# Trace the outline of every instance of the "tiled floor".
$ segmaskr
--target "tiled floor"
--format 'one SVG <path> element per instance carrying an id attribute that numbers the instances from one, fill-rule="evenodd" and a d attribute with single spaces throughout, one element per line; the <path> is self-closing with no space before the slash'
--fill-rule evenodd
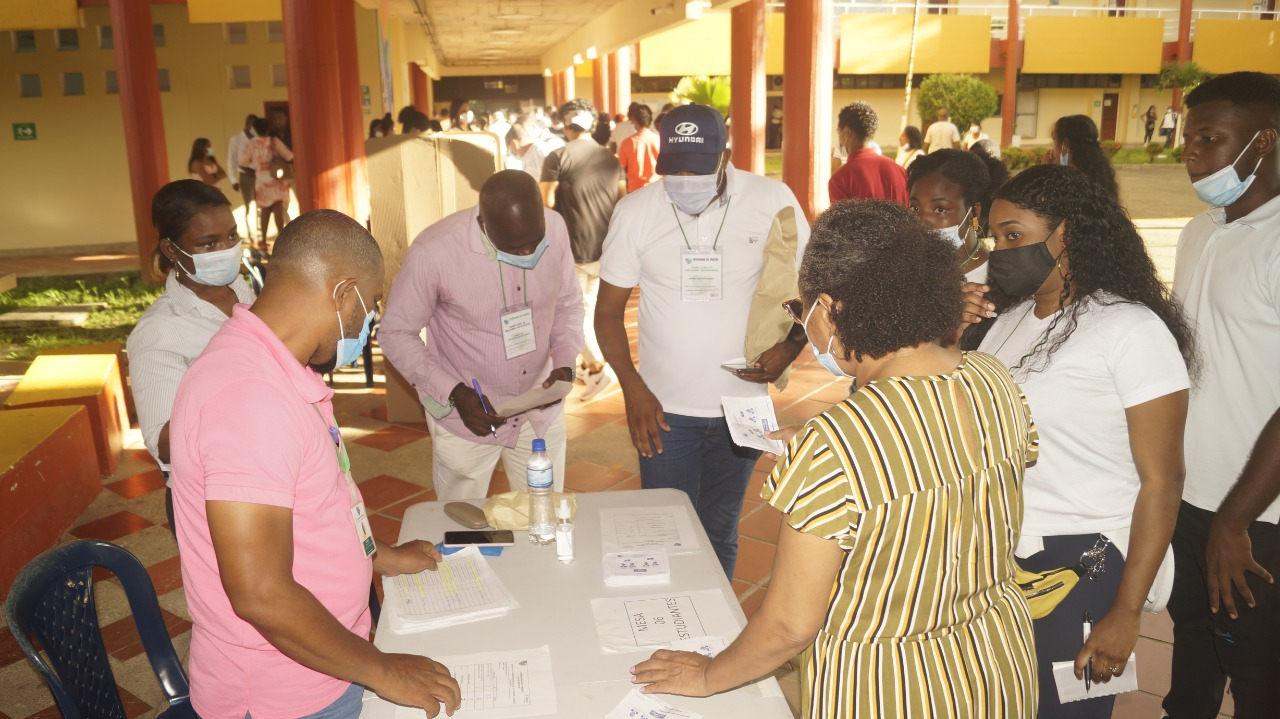
<path id="1" fill-rule="evenodd" d="M 424 424 L 391 424 L 386 422 L 381 374 L 372 390 L 363 386 L 363 371 L 350 370 L 337 374 L 335 409 L 350 447 L 353 471 L 364 495 L 375 534 L 385 541 L 395 541 L 406 506 L 435 499 L 430 476 L 431 441 Z M 168 528 L 163 505 L 163 482 L 134 431 L 117 473 L 103 482 L 105 488 L 62 539 L 97 538 L 120 543 L 139 557 L 155 582 L 164 614 L 180 656 L 187 656 L 190 628 L 174 540 Z M 587 404 L 571 398 L 566 408 L 568 429 L 567 486 L 576 492 L 639 489 L 638 461 L 627 432 L 622 396 L 616 385 Z M 99 607 L 115 674 L 122 688 L 129 718 L 153 716 L 161 698 L 151 671 L 137 644 L 119 586 L 112 578 L 97 583 Z M 761 459 L 742 509 L 740 551 L 733 588 L 748 616 L 759 608 L 767 591 L 781 516 L 759 499 L 759 490 L 772 464 Z M 1160 718 L 1159 700 L 1169 687 L 1170 624 L 1166 615 L 1144 616 L 1143 636 L 1138 645 L 1140 691 L 1118 700 L 1114 717 L 1128 719 Z M 56 717 L 49 694 L 21 654 L 6 628 L 0 631 L 0 719 Z M 798 423 L 845 397 L 845 380 L 834 380 L 805 353 L 795 367 L 788 390 L 772 394 L 782 423 Z M 779 674 L 789 695 L 795 697 L 797 678 L 786 669 Z M 506 476 L 498 470 L 491 485 L 491 494 L 507 490 Z M 1147 240 L 1158 247 L 1170 244 L 1171 227 L 1164 234 Z M 633 343 L 635 318 L 633 305 L 628 316 Z M 1170 275 L 1171 260 L 1159 268 Z"/>

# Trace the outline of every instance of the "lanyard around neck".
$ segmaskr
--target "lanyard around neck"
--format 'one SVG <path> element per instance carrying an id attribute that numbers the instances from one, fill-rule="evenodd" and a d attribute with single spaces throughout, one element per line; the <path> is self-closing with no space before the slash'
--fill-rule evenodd
<path id="1" fill-rule="evenodd" d="M 720 224 L 713 242 L 712 250 L 715 251 L 718 245 L 718 240 L 724 225 L 729 209 L 731 203 L 732 195 L 726 198 L 724 211 Z M 690 244 L 674 204 L 672 204 L 672 211 L 685 243 L 688 250 L 692 251 Z"/>
<path id="2" fill-rule="evenodd" d="M 507 303 L 507 297 L 505 289 L 505 283 L 502 264 L 504 264 L 501 260 L 497 260 L 502 298 L 504 308 L 509 306 Z M 527 297 L 527 274 L 528 270 L 521 268 L 523 273 L 522 278 L 523 301 L 526 306 L 528 304 Z"/>
<path id="3" fill-rule="evenodd" d="M 324 417 L 318 406 L 313 404 L 320 418 L 325 425 L 329 435 L 335 446 L 339 467 L 344 472 L 350 472 L 350 463 L 348 454 L 342 441 L 340 433 L 335 423 L 331 425 Z"/>

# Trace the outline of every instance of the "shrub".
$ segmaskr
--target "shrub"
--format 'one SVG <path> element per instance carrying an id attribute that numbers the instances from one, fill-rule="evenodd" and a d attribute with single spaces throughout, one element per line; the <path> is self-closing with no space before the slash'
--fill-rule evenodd
<path id="1" fill-rule="evenodd" d="M 978 77 L 965 74 L 933 74 L 922 81 L 917 92 L 917 108 L 925 124 L 933 121 L 939 109 L 944 108 L 949 110 L 952 122 L 963 131 L 974 123 L 979 123 L 993 115 L 997 108 L 997 96 L 994 90 Z"/>
<path id="2" fill-rule="evenodd" d="M 1122 144 L 1114 141 L 1101 141 L 1100 146 L 1105 156 L 1108 160 L 1112 159 L 1120 150 L 1123 147 Z"/>
<path id="3" fill-rule="evenodd" d="M 1156 158 L 1165 150 L 1163 142 L 1153 142 L 1155 141 L 1145 144 L 1143 149 L 1148 158 L 1148 163 L 1153 163 Z"/>
<path id="4" fill-rule="evenodd" d="M 1013 171 L 1023 169 L 1023 163 L 1025 159 L 1025 153 L 1023 149 L 1018 147 L 1010 147 L 1003 150 L 1001 159 L 1008 170 Z"/>
<path id="5" fill-rule="evenodd" d="M 1185 145 L 1177 145 L 1171 152 L 1173 158 L 1175 162 L 1179 163 L 1183 163 L 1183 152 Z"/>
<path id="6" fill-rule="evenodd" d="M 1026 161 L 1023 167 L 1028 167 L 1043 164 L 1051 148 L 1047 147 L 1032 147 L 1026 149 Z"/>

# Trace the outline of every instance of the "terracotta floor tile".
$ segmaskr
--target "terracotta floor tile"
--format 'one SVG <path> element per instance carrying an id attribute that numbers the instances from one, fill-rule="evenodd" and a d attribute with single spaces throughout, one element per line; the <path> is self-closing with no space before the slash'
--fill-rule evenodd
<path id="1" fill-rule="evenodd" d="M 394 545 L 397 541 L 399 536 L 401 524 L 401 520 L 386 517 L 379 514 L 369 515 L 370 525 L 375 538 L 389 545 Z"/>
<path id="2" fill-rule="evenodd" d="M 731 583 L 736 596 L 740 599 L 746 592 L 756 588 L 756 585 L 751 584 L 742 580 L 734 578 Z"/>
<path id="3" fill-rule="evenodd" d="M 751 583 L 762 584 L 770 574 L 776 549 L 774 545 L 759 540 L 744 536 L 739 536 L 739 547 L 734 576 Z"/>
<path id="4" fill-rule="evenodd" d="M 149 463 L 154 465 L 155 460 L 147 449 L 128 449 L 123 452 L 128 457 L 143 462 Z"/>
<path id="5" fill-rule="evenodd" d="M 127 719 L 135 719 L 149 712 L 154 708 L 122 687 L 118 687 Z"/>
<path id="6" fill-rule="evenodd" d="M 164 476 L 158 468 L 117 481 L 109 483 L 105 487 L 126 499 L 132 499 L 165 487 Z"/>
<path id="7" fill-rule="evenodd" d="M 749 621 L 752 616 L 759 608 L 763 602 L 765 594 L 767 590 L 760 588 L 748 594 L 744 597 L 739 597 L 741 608 Z"/>
<path id="8" fill-rule="evenodd" d="M 602 491 L 627 479 L 633 474 L 629 471 L 607 467 L 592 462 L 580 461 L 566 467 L 566 475 L 565 486 L 578 492 L 589 492 Z"/>
<path id="9" fill-rule="evenodd" d="M 601 416 L 613 418 L 625 417 L 625 407 L 622 402 L 615 402 L 609 399 L 599 399 L 589 402 L 583 402 L 576 400 L 571 400 L 571 404 L 566 406 L 566 414 L 580 416 Z"/>
<path id="10" fill-rule="evenodd" d="M 641 489 L 641 479 L 639 474 L 635 474 L 630 477 L 608 488 L 608 491 L 616 491 L 637 490 Z"/>
<path id="11" fill-rule="evenodd" d="M 180 588 L 182 584 L 180 561 L 178 555 L 146 567 L 158 596 Z"/>
<path id="12" fill-rule="evenodd" d="M 1173 623 L 1166 610 L 1156 614 L 1142 612 L 1140 635 L 1156 640 L 1169 643 L 1173 643 Z"/>
<path id="13" fill-rule="evenodd" d="M 594 430 L 611 423 L 616 420 L 606 416 L 595 415 L 589 416 L 579 416 L 568 412 L 565 417 L 566 423 L 567 440 L 574 440 Z"/>
<path id="14" fill-rule="evenodd" d="M 387 422 L 387 410 L 384 404 L 360 413 L 361 416 Z"/>
<path id="15" fill-rule="evenodd" d="M 19 661 L 25 661 L 25 655 L 17 643 L 8 627 L 9 626 L 0 627 L 0 668 L 8 665 Z"/>
<path id="16" fill-rule="evenodd" d="M 409 482 L 394 476 L 384 474 L 370 478 L 359 483 L 359 488 L 368 512 L 379 511 L 384 508 L 391 505 L 424 493 L 427 489 L 421 485 Z"/>
<path id="17" fill-rule="evenodd" d="M 54 706 L 52 705 L 34 714 L 30 715 L 27 719 L 62 719 L 62 713 Z"/>
<path id="18" fill-rule="evenodd" d="M 829 405 L 833 405 L 842 401 L 848 398 L 850 394 L 847 384 L 840 383 L 813 391 L 807 399 L 826 403 Z"/>
<path id="19" fill-rule="evenodd" d="M 397 519 L 403 519 L 404 512 L 411 506 L 420 503 L 437 501 L 437 497 L 434 490 L 428 490 L 421 494 L 383 508 L 377 511 L 379 513 Z"/>
<path id="20" fill-rule="evenodd" d="M 103 642 L 111 656 L 121 661 L 126 661 L 144 652 L 144 648 L 142 644 L 132 614 L 103 627 L 101 631 Z M 162 608 L 161 613 L 170 637 L 175 636 L 192 628 L 190 622 Z"/>
<path id="21" fill-rule="evenodd" d="M 1139 691 L 1140 692 L 1127 692 L 1116 696 L 1112 715 L 1113 719 L 1157 719 L 1163 716 L 1163 711 L 1161 705 L 1161 698 L 1156 696 Z"/>
<path id="22" fill-rule="evenodd" d="M 782 513 L 768 504 L 763 504 L 750 514 L 739 522 L 739 531 L 741 535 L 759 539 L 772 544 L 776 544 L 778 535 L 782 520 Z"/>
<path id="23" fill-rule="evenodd" d="M 1168 693 L 1171 686 L 1171 671 L 1172 645 L 1167 644 L 1140 637 L 1135 648 L 1138 664 L 1138 684 L 1140 690 L 1162 696 Z"/>
<path id="24" fill-rule="evenodd" d="M 153 523 L 131 512 L 123 511 L 77 526 L 70 530 L 70 534 L 81 539 L 97 539 L 109 542 L 154 525 Z"/>
<path id="25" fill-rule="evenodd" d="M 429 426 L 426 422 L 397 422 L 393 424 L 396 426 L 411 430 L 429 436 L 430 433 Z"/>
<path id="26" fill-rule="evenodd" d="M 804 399 L 797 402 L 786 407 L 781 411 L 785 414 L 807 420 L 825 411 L 831 406 L 830 403 L 826 403 L 808 399 Z"/>
<path id="27" fill-rule="evenodd" d="M 391 425 L 353 441 L 361 445 L 389 452 L 421 439 L 427 436 L 421 432 L 396 425 Z"/>

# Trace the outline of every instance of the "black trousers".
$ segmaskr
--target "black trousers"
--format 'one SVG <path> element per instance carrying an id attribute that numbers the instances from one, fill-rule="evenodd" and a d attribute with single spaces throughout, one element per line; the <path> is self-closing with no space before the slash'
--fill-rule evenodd
<path id="1" fill-rule="evenodd" d="M 1206 566 L 1206 549 L 1210 526 L 1215 514 L 1182 502 L 1172 543 L 1176 564 L 1175 581 L 1168 609 L 1174 622 L 1174 641 L 1170 691 L 1162 705 L 1170 719 L 1211 719 L 1217 716 L 1222 701 L 1224 686 L 1230 676 L 1236 719 L 1280 718 L 1280 586 L 1266 583 L 1254 574 L 1245 574 L 1257 605 L 1250 609 L 1236 593 L 1238 619 L 1232 620 L 1221 607 L 1216 615 L 1209 611 Z M 1248 529 L 1255 560 L 1274 576 L 1280 576 L 1280 525 L 1255 521 Z"/>

